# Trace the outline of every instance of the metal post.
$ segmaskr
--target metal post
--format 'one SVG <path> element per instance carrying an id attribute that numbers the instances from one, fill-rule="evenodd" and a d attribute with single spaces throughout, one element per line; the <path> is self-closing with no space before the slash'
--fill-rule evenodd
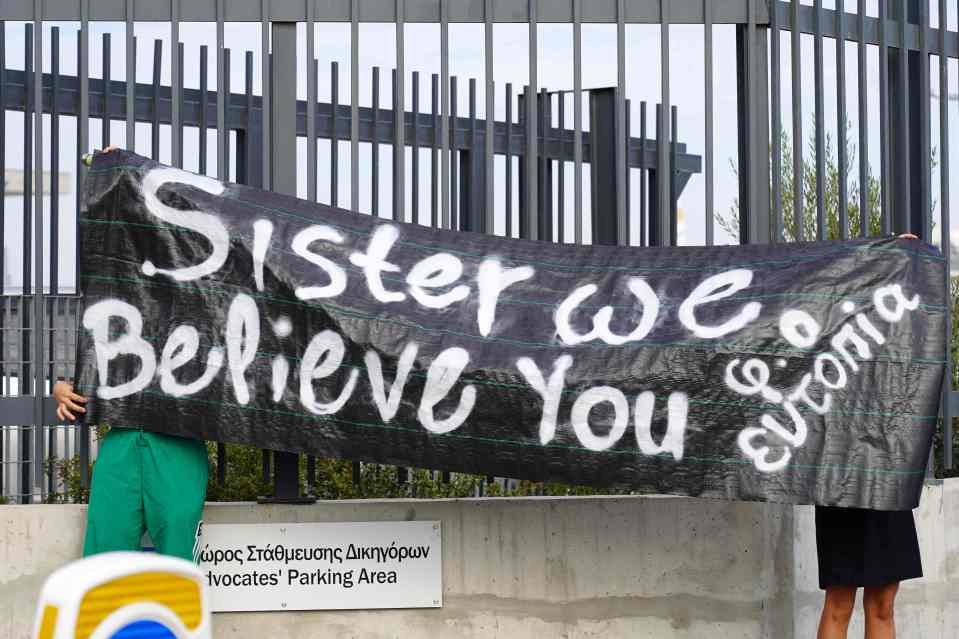
<path id="1" fill-rule="evenodd" d="M 485 143 L 480 145 L 478 139 L 478 125 L 476 117 L 476 99 L 477 89 L 475 80 L 470 80 L 470 85 L 469 115 L 470 113 L 469 142 L 467 150 L 460 150 L 459 174 L 461 178 L 459 193 L 460 220 L 461 220 L 460 230 L 481 233 L 492 233 L 494 229 L 487 224 L 487 191 L 488 177 L 486 172 L 487 164 L 484 151 Z"/>
<path id="2" fill-rule="evenodd" d="M 295 196 L 297 187 L 296 128 L 289 124 L 296 121 L 296 75 L 287 71 L 296 68 L 297 42 L 296 22 L 272 22 L 272 45 L 271 68 L 273 87 L 270 114 L 272 118 L 272 131 L 270 152 L 274 192 Z M 299 475 L 299 454 L 284 452 L 274 452 L 275 468 L 275 492 L 272 498 L 260 501 L 275 503 L 314 503 L 314 498 L 300 496 Z"/>
<path id="3" fill-rule="evenodd" d="M 750 0 L 748 23 L 737 27 L 737 65 L 738 71 L 740 199 L 740 242 L 744 244 L 768 243 L 770 239 L 770 196 L 768 54 L 767 28 L 758 26 L 756 22 L 756 0 Z"/>
<path id="4" fill-rule="evenodd" d="M 621 221 L 617 207 L 618 181 L 621 176 L 617 169 L 618 109 L 617 103 L 618 97 L 616 88 L 592 89 L 589 94 L 591 187 L 592 241 L 596 245 L 614 246 L 619 243 Z"/>
<path id="5" fill-rule="evenodd" d="M 526 184 L 526 190 L 522 193 L 526 203 L 525 212 L 529 235 L 528 239 L 539 240 L 541 232 L 538 227 L 539 215 L 538 184 L 532 181 L 538 174 L 538 121 L 537 104 L 538 78 L 538 26 L 536 10 L 538 4 L 536 0 L 529 0 L 529 20 L 528 24 L 529 34 L 529 89 L 526 96 L 525 110 L 525 119 L 527 143 L 525 162 L 525 168 L 527 177 Z"/>
<path id="6" fill-rule="evenodd" d="M 931 155 L 929 148 L 929 124 L 928 53 L 908 49 L 903 42 L 899 49 L 889 49 L 889 80 L 887 88 L 889 93 L 890 115 L 896 134 L 891 136 L 893 164 L 893 179 L 890 183 L 893 206 L 892 229 L 894 233 L 914 233 L 924 240 L 931 241 L 930 206 L 931 193 L 928 166 Z M 907 25 L 919 25 L 921 42 L 926 43 L 922 32 L 926 27 L 927 11 L 920 11 L 920 0 L 888 1 L 890 17 L 897 22 L 899 33 L 905 35 Z M 934 447 L 930 452 L 927 468 L 927 477 L 934 477 Z"/>
<path id="7" fill-rule="evenodd" d="M 669 215 L 672 205 L 670 201 L 670 178 L 667 174 L 669 163 L 669 146 L 668 141 L 670 129 L 669 122 L 671 100 L 670 53 L 670 9 L 673 0 L 660 0 L 661 89 L 662 103 L 657 121 L 657 166 L 655 188 L 656 198 L 654 215 L 658 216 L 656 220 L 650 224 L 651 228 L 655 228 L 657 233 L 655 246 L 674 246 L 677 238 L 671 233 L 677 222 Z"/>
<path id="8" fill-rule="evenodd" d="M 906 51 L 907 60 L 903 60 L 903 49 L 890 47 L 888 54 L 889 82 L 887 88 L 893 134 L 890 137 L 892 164 L 892 178 L 889 182 L 890 194 L 889 202 L 894 204 L 892 208 L 892 231 L 898 233 L 910 232 L 922 236 L 926 226 L 925 219 L 930 214 L 925 205 L 925 193 L 927 180 L 911 179 L 911 174 L 926 167 L 930 158 L 922 156 L 922 110 L 928 107 L 928 95 L 921 95 L 923 65 L 919 51 Z M 903 33 L 902 23 L 918 24 L 920 0 L 885 0 L 888 6 L 888 17 L 897 22 L 894 28 Z"/>
<path id="9" fill-rule="evenodd" d="M 34 40 L 34 106 L 34 197 L 34 271 L 35 283 L 33 291 L 33 330 L 34 424 L 33 483 L 33 501 L 42 502 L 44 481 L 43 468 L 44 446 L 43 430 L 44 426 L 43 403 L 45 385 L 43 359 L 44 355 L 43 340 L 44 319 L 43 308 L 44 276 L 43 144 L 43 85 L 41 0 L 35 0 Z"/>

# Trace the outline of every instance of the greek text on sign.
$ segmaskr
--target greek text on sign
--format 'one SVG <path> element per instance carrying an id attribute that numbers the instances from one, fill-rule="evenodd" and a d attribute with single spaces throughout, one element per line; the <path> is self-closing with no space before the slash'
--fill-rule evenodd
<path id="1" fill-rule="evenodd" d="M 442 606 L 442 565 L 441 526 L 438 521 L 289 524 L 202 524 L 197 546 L 197 558 L 207 581 L 213 612 L 425 608 Z"/>

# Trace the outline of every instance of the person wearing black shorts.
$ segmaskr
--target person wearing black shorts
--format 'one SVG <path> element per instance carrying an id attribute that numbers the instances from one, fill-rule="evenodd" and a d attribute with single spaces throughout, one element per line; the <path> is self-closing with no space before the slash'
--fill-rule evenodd
<path id="1" fill-rule="evenodd" d="M 864 588 L 865 639 L 895 639 L 894 604 L 900 581 L 922 577 L 921 558 L 913 511 L 882 511 L 816 506 L 816 535 L 820 588 L 825 590 L 825 598 L 817 639 L 846 639 L 858 588 Z M 901 239 L 918 239 L 915 235 L 905 234 Z"/>
<path id="2" fill-rule="evenodd" d="M 864 587 L 865 639 L 895 639 L 894 602 L 901 581 L 922 577 L 921 558 L 913 513 L 909 511 L 881 511 L 828 507 L 816 507 L 816 535 L 820 588 L 825 590 L 825 600 L 817 639 L 846 639 L 848 626 L 854 607 L 858 588 Z"/>

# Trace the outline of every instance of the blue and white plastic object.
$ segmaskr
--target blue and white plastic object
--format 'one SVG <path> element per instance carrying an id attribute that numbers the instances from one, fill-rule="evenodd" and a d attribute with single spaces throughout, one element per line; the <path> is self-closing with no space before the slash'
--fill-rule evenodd
<path id="1" fill-rule="evenodd" d="M 96 555 L 67 565 L 50 576 L 41 592 L 34 628 L 33 639 L 208 639 L 212 637 L 209 601 L 202 575 L 196 566 L 180 559 L 147 553 L 124 553 Z"/>

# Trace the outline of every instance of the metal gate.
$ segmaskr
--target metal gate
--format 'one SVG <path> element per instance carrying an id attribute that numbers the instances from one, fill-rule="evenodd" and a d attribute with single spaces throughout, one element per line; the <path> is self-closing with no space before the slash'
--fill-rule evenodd
<path id="1" fill-rule="evenodd" d="M 670 245 L 677 243 L 678 198 L 694 175 L 705 181 L 705 244 L 715 242 L 716 149 L 714 32 L 724 24 L 736 29 L 738 234 L 742 244 L 911 231 L 933 241 L 933 163 L 931 70 L 939 65 L 939 96 L 949 96 L 948 60 L 959 57 L 959 35 L 944 18 L 933 29 L 929 9 L 948 15 L 946 0 L 879 0 L 879 15 L 869 16 L 863 0 L 852 14 L 794 0 L 351 0 L 6 0 L 0 7 L 0 146 L 7 150 L 7 113 L 23 113 L 22 250 L 4 245 L 0 268 L 5 270 L 11 253 L 21 266 L 22 290 L 3 290 L 0 320 L 0 416 L 0 497 L 22 502 L 41 501 L 59 491 L 50 460 L 77 456 L 83 482 L 95 442 L 88 429 L 57 426 L 48 394 L 55 378 L 70 375 L 75 356 L 77 296 L 57 281 L 64 259 L 79 263 L 74 249 L 58 247 L 61 220 L 77 218 L 77 208 L 63 206 L 63 188 L 78 196 L 83 174 L 78 152 L 115 142 L 133 150 L 149 141 L 149 153 L 159 160 L 168 146 L 170 163 L 184 167 L 186 138 L 197 132 L 197 171 L 284 193 L 297 194 L 297 141 L 305 141 L 306 198 L 339 206 L 347 194 L 352 207 L 369 191 L 369 214 L 440 227 L 567 243 Z M 705 142 L 701 157 L 680 141 L 680 115 L 671 98 L 671 61 L 686 61 L 670 44 L 676 25 L 701 25 L 703 40 Z M 627 26 L 657 24 L 660 44 L 659 104 L 630 104 L 627 93 Z M 371 69 L 371 106 L 360 105 L 360 25 L 379 22 L 396 25 L 391 108 L 380 107 L 380 68 Z M 583 27 L 598 23 L 616 27 L 615 87 L 588 91 L 583 88 Z M 483 24 L 484 78 L 468 80 L 468 104 L 458 105 L 458 79 L 450 73 L 450 25 Z M 541 27 L 555 23 L 572 26 L 572 87 L 544 87 L 539 80 Z M 528 25 L 528 84 L 520 86 L 496 82 L 495 28 L 508 23 Z M 406 32 L 410 24 L 435 24 L 439 30 L 439 73 L 430 74 L 430 104 L 420 105 L 421 73 L 407 68 Z M 350 96 L 339 95 L 340 63 L 318 61 L 315 24 L 349 24 Z M 184 88 L 184 70 L 197 56 L 186 57 L 180 26 L 198 22 L 215 29 L 216 88 L 208 88 L 208 47 L 199 49 L 199 87 Z M 939 232 L 942 246 L 949 247 L 949 108 L 945 98 L 939 100 Z M 111 34 L 101 34 L 102 78 L 90 78 L 92 29 L 106 22 L 124 23 L 124 81 L 111 79 Z M 814 64 L 813 194 L 805 192 L 802 62 L 812 49 Z M 136 23 L 167 24 L 174 51 L 154 42 L 151 82 L 137 81 Z M 826 117 L 833 118 L 838 133 L 836 229 L 829 226 Z M 273 458 L 277 497 L 294 498 L 299 492 L 296 455 L 276 454 Z M 227 48 L 224 35 L 227 23 L 258 24 L 262 55 Z M 78 31 L 75 73 L 61 73 L 60 34 L 65 28 Z M 824 104 L 827 42 L 835 51 L 837 110 L 829 114 Z M 23 69 L 8 68 L 4 36 L 23 28 Z M 880 155 L 878 191 L 870 191 L 869 141 L 878 124 Z M 305 31 L 307 98 L 296 99 L 300 31 Z M 847 154 L 849 113 L 858 121 L 859 164 L 854 170 Z M 61 152 L 77 155 L 75 184 L 64 184 L 59 173 Z M 847 56 L 855 49 L 858 104 L 850 105 Z M 943 429 L 943 461 L 951 468 L 952 427 Z M 4 203 L 11 201 L 6 179 L 0 189 L 0 226 L 6 227 Z M 943 423 L 951 426 L 950 407 L 957 395 L 944 391 Z M 791 86 L 791 122 L 783 122 L 784 91 Z M 243 90 L 230 86 L 231 69 L 243 68 Z M 330 101 L 318 101 L 321 75 L 328 77 Z M 76 123 L 75 141 L 60 136 L 63 121 Z M 870 119 L 870 92 L 879 95 L 879 117 Z M 329 188 L 319 189 L 320 166 L 329 172 Z M 113 135 L 111 121 L 124 123 L 123 141 Z M 858 175 L 858 195 L 851 197 L 849 175 Z M 348 164 L 349 189 L 340 186 L 343 165 Z M 791 66 L 783 82 L 783 55 L 791 53 Z M 484 117 L 477 116 L 479 89 L 483 89 Z M 784 132 L 801 142 L 784 149 Z M 91 124 L 99 123 L 100 139 L 90 139 Z M 878 53 L 878 75 L 870 67 L 871 54 Z M 497 105 L 505 105 L 505 118 L 496 121 Z M 383 150 L 390 151 L 389 167 L 381 166 Z M 270 456 L 264 452 L 264 473 L 270 473 Z M 385 178 L 393 193 L 381 198 Z M 8 172 L 0 153 L 0 175 Z"/>

